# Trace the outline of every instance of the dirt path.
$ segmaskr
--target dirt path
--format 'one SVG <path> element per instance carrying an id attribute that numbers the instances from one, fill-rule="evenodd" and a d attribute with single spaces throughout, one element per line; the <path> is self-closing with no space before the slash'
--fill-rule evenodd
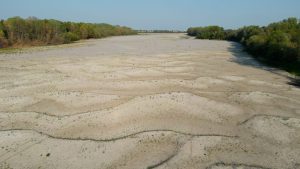
<path id="1" fill-rule="evenodd" d="M 300 89 L 288 84 L 289 80 L 275 71 L 260 65 L 244 53 L 238 44 L 222 41 L 206 41 L 190 39 L 181 34 L 151 34 L 138 36 L 116 37 L 99 40 L 91 40 L 78 44 L 42 50 L 36 50 L 10 54 L 0 54 L 0 169 L 14 168 L 43 169 L 67 168 L 74 169 L 124 168 L 133 169 L 149 168 L 224 169 L 234 168 L 245 169 L 291 169 L 300 168 Z"/>

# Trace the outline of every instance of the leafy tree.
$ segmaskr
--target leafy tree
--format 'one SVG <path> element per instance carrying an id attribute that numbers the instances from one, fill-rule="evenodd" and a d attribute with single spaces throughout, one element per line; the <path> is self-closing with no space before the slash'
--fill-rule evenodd
<path id="1" fill-rule="evenodd" d="M 225 38 L 225 35 L 224 28 L 217 26 L 210 26 L 206 27 L 199 27 L 189 28 L 187 31 L 188 35 L 192 36 L 196 36 L 199 39 L 217 39 L 221 40 Z"/>
<path id="2" fill-rule="evenodd" d="M 281 31 L 273 31 L 268 38 L 266 50 L 267 50 L 266 55 L 267 58 L 272 62 L 290 62 L 298 60 L 295 52 L 295 48 L 293 44 L 290 40 L 290 35 Z"/>
<path id="3" fill-rule="evenodd" d="M 259 54 L 263 53 L 266 46 L 267 38 L 264 34 L 260 35 L 256 35 L 252 36 L 247 40 L 246 45 L 247 47 L 248 45 L 248 51 L 252 53 L 253 54 Z"/>
<path id="4" fill-rule="evenodd" d="M 41 20 L 35 17 L 30 17 L 26 19 L 19 17 L 14 17 L 0 22 L 0 48 L 9 46 L 30 45 L 58 44 L 73 42 L 80 39 L 101 38 L 109 36 L 126 35 L 136 34 L 136 32 L 129 28 L 125 27 L 118 26 L 114 26 L 107 24 L 95 24 L 85 23 L 63 22 L 57 20 L 49 19 Z"/>
<path id="5" fill-rule="evenodd" d="M 252 36 L 258 35 L 263 33 L 263 29 L 259 28 L 261 27 L 255 26 L 247 26 L 242 28 L 237 31 L 236 39 L 240 42 L 244 44 L 245 44 L 248 39 Z"/>

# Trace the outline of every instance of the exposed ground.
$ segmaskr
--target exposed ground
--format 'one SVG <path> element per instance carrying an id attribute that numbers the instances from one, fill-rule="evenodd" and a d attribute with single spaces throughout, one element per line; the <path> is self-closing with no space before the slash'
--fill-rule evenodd
<path id="1" fill-rule="evenodd" d="M 40 169 L 68 168 L 73 169 L 113 169 L 117 168 L 138 169 L 148 168 L 189 169 L 300 169 L 300 89 L 288 84 L 289 80 L 284 73 L 260 65 L 247 55 L 238 44 L 222 41 L 207 41 L 190 39 L 181 34 L 151 34 L 135 36 L 116 37 L 99 40 L 91 40 L 76 44 L 56 47 L 27 50 L 20 53 L 0 54 L 0 169 L 7 169 Z"/>

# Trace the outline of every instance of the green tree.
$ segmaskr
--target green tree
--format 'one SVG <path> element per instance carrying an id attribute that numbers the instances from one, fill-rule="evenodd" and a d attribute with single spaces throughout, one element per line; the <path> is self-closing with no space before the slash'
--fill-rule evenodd
<path id="1" fill-rule="evenodd" d="M 266 46 L 267 38 L 264 34 L 260 34 L 262 35 L 255 35 L 250 37 L 246 42 L 246 46 L 248 47 L 248 51 L 252 53 L 253 54 L 261 54 L 263 53 Z"/>
<path id="2" fill-rule="evenodd" d="M 123 35 L 136 34 L 136 32 L 129 28 L 125 27 L 109 25 L 110 24 L 100 24 L 82 23 L 66 22 L 62 22 L 57 20 L 49 19 L 41 20 L 35 17 L 30 17 L 25 19 L 18 17 L 14 17 L 0 22 L 0 47 L 14 46 L 19 45 L 35 45 L 52 44 L 56 44 L 69 43 L 80 39 L 99 38 L 110 36 Z"/>

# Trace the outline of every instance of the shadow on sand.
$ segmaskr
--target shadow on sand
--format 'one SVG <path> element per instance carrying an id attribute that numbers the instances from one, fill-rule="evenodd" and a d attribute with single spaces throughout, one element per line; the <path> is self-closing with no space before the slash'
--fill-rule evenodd
<path id="1" fill-rule="evenodd" d="M 241 44 L 234 42 L 230 42 L 231 44 L 231 46 L 227 49 L 233 54 L 234 58 L 229 61 L 237 63 L 239 64 L 256 68 L 265 70 L 283 77 L 288 79 L 289 80 L 287 83 L 287 84 L 300 88 L 300 77 L 298 76 L 292 75 L 289 73 L 283 70 L 276 68 L 270 66 L 263 63 L 256 59 L 245 51 L 243 46 Z"/>

